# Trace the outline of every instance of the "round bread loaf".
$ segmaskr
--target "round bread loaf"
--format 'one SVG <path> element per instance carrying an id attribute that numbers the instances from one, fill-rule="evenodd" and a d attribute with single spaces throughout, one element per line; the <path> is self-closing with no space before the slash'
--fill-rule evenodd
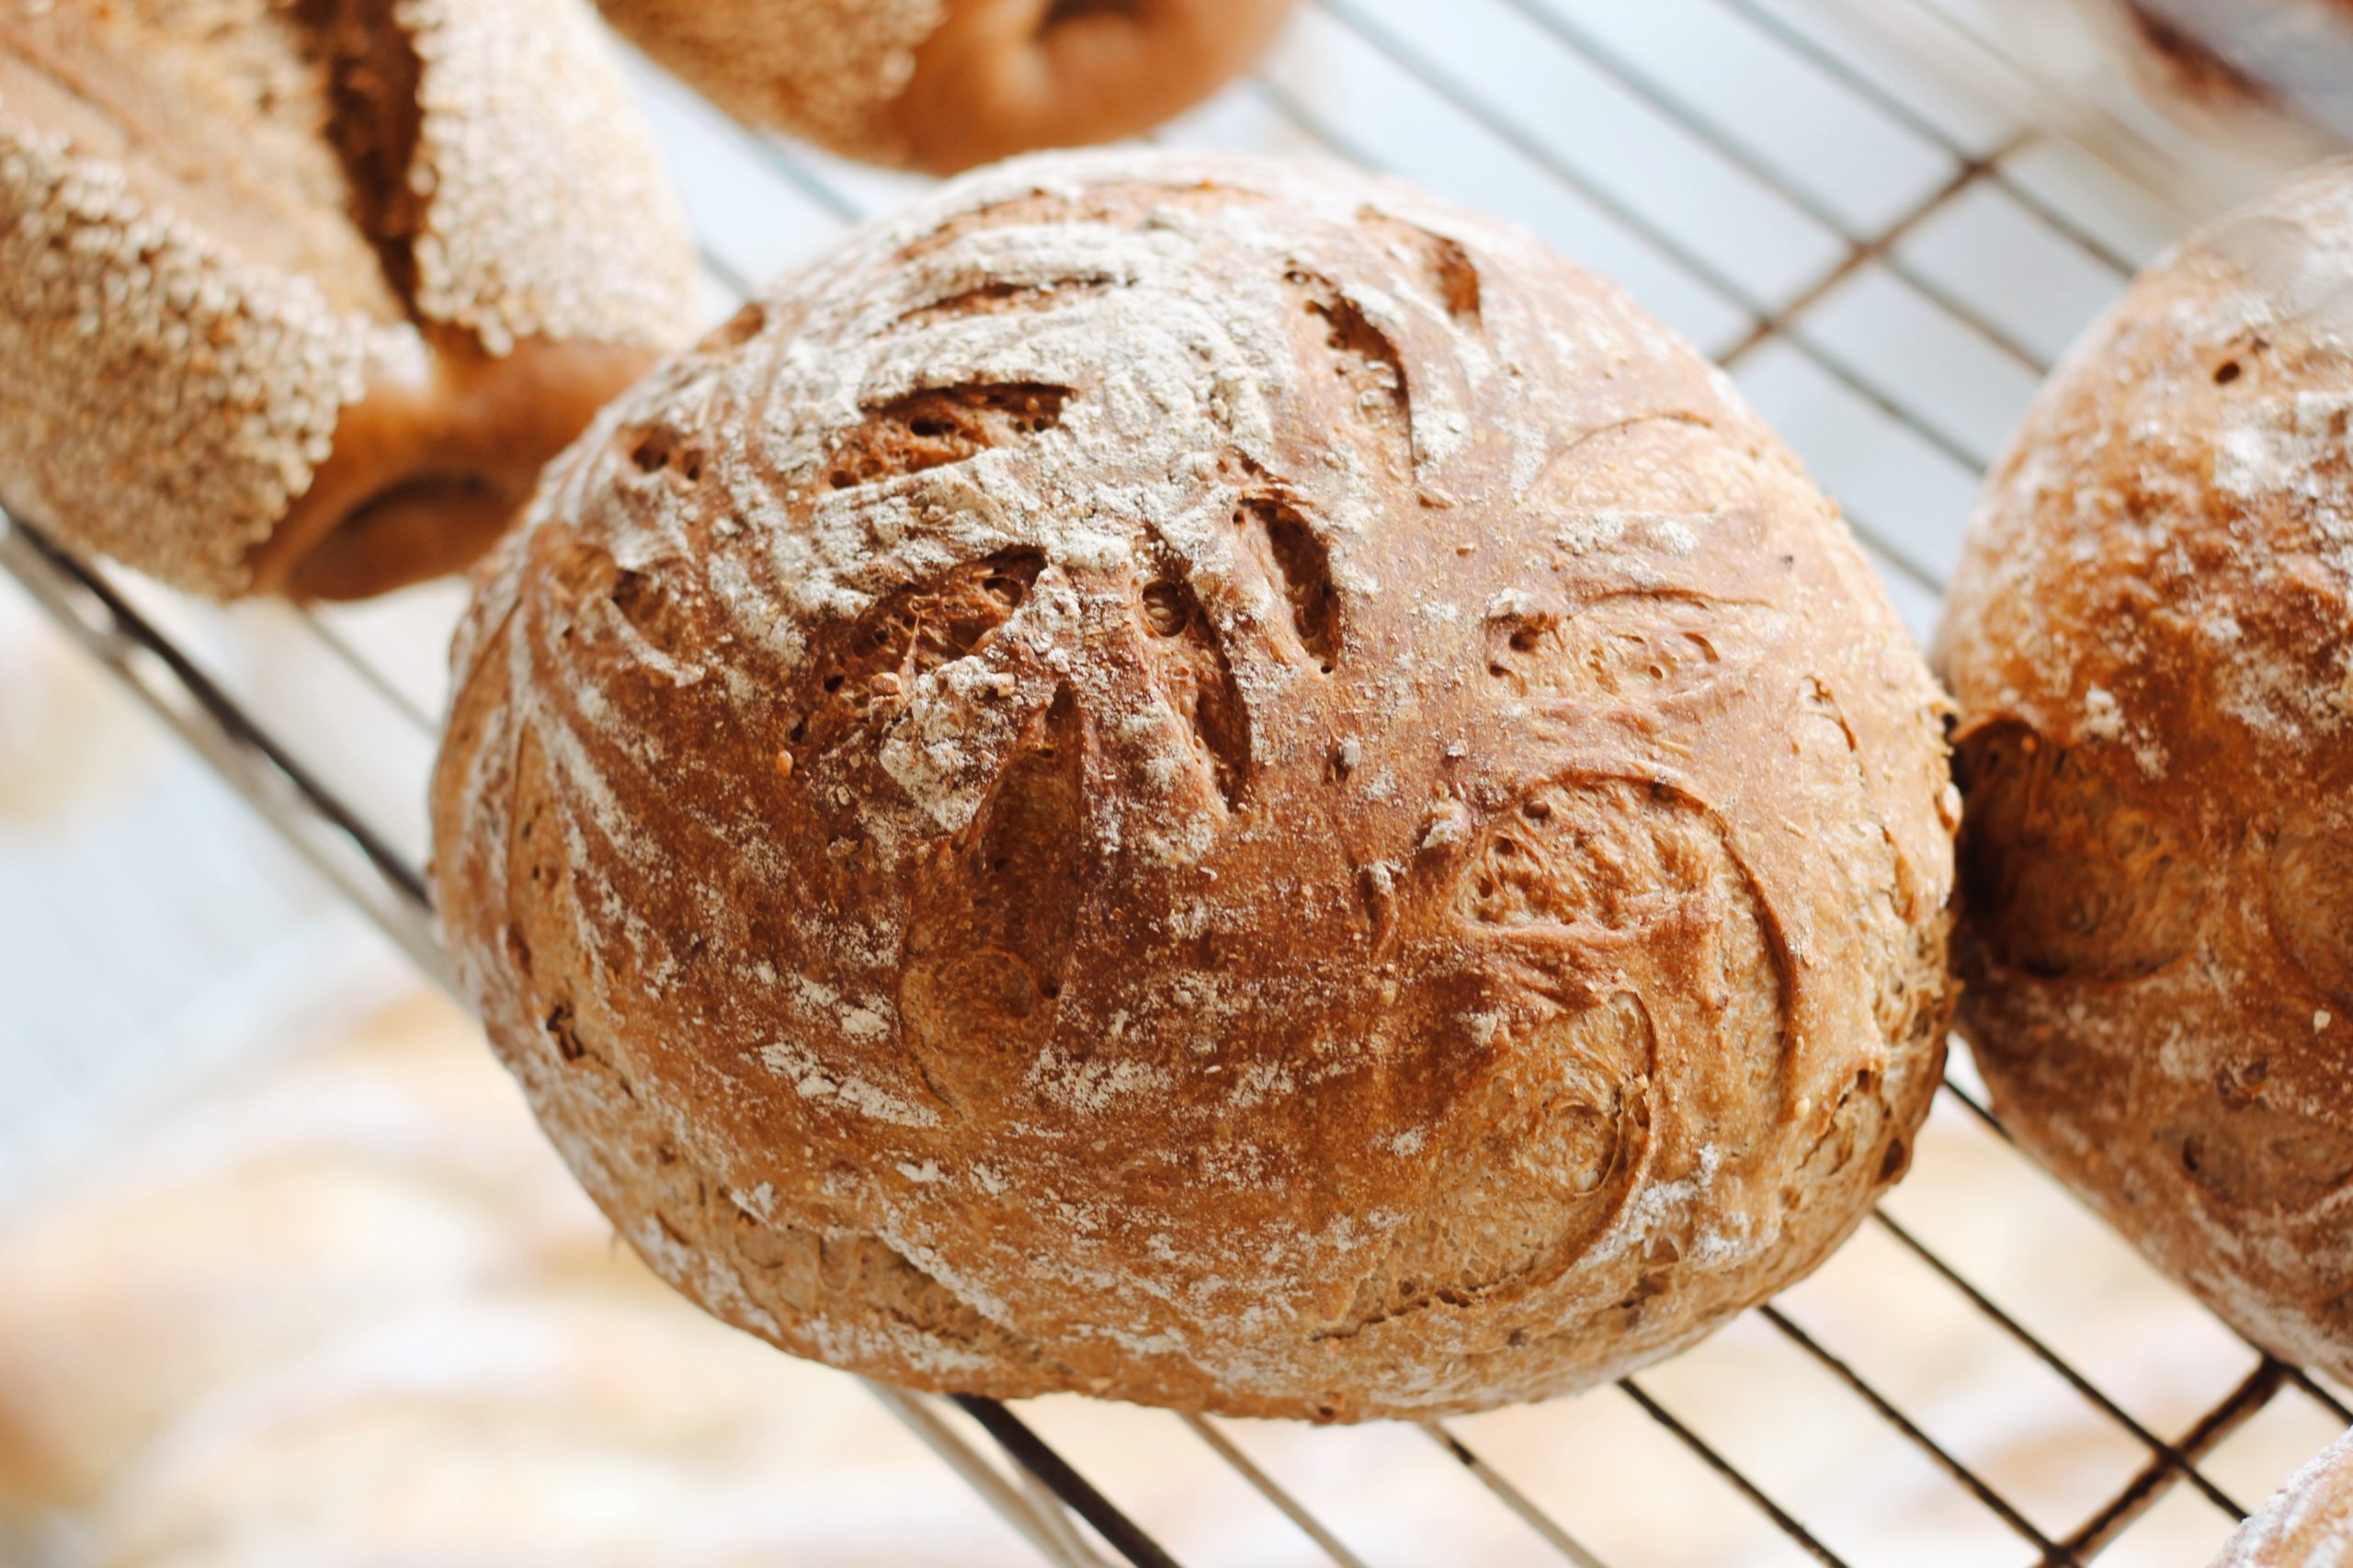
<path id="1" fill-rule="evenodd" d="M 545 463 L 607 399 L 682 338 L 695 300 L 692 249 L 591 10 L 568 0 L 0 0 L 0 503 L 66 542 L 218 597 L 261 590 L 348 597 L 464 566 L 512 517 Z"/>
<path id="2" fill-rule="evenodd" d="M 436 888 L 466 986 L 574 1170 L 654 1268 L 717 1313 L 790 1349 L 898 1382 L 1013 1395 L 1068 1389 L 1188 1408 L 1340 1419 L 1467 1410 L 1589 1384 L 1686 1344 L 1819 1263 L 1903 1168 L 1943 1055 L 1951 823 L 1940 696 L 1832 507 L 1719 373 L 1605 284 L 1524 235 L 1342 167 L 1128 153 L 1040 157 L 961 181 L 902 220 L 861 232 L 613 407 L 551 475 L 460 632 L 455 713 L 435 782 Z"/>
<path id="3" fill-rule="evenodd" d="M 1940 660 L 1962 711 L 1958 766 L 1970 802 L 1962 837 L 1964 1026 L 2006 1125 L 2161 1265 L 2258 1343 L 2285 1358 L 2353 1374 L 2353 452 L 2347 442 L 2353 396 L 2353 165 L 2329 165 L 2190 239 L 2149 271 L 2074 351 L 2035 403 L 1974 517 L 1940 635 Z"/>
<path id="4" fill-rule="evenodd" d="M 645 51 L 746 122 L 779 128 L 850 156 L 946 174 L 1035 149 L 1113 140 L 1144 131 L 1207 97 L 1256 58 L 1291 6 L 1291 0 L 599 0 L 608 17 Z"/>
<path id="5" fill-rule="evenodd" d="M 2353 1434 L 2332 1444 L 2293 1475 L 2256 1515 L 2249 1518 L 2234 1535 L 2210 1568 L 2325 1568 L 2353 1559 Z"/>

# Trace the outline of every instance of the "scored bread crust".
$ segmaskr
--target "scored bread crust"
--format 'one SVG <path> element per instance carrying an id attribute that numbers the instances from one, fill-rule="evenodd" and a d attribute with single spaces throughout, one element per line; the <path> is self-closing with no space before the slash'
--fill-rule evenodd
<path id="1" fill-rule="evenodd" d="M 441 483 L 455 509 L 483 503 L 478 532 L 512 511 L 538 463 L 684 329 L 694 305 L 692 254 L 663 174 L 591 13 L 571 0 L 347 0 L 324 8 L 369 56 L 356 64 L 299 58 L 284 40 L 301 27 L 279 0 L 150 0 L 117 6 L 0 2 L 0 498 L 68 543 L 215 597 L 283 587 L 354 514 L 414 484 Z M 324 576 L 358 592 L 412 565 L 446 569 L 487 540 L 436 541 L 420 562 L 364 540 Z M 368 142 L 378 189 L 340 165 L 332 140 Z"/>
<path id="2" fill-rule="evenodd" d="M 2036 402 L 1975 513 L 1939 638 L 1939 660 L 1962 712 L 1958 765 L 1969 802 L 1963 839 L 1962 1023 L 2006 1126 L 2158 1263 L 2255 1341 L 2285 1358 L 2353 1374 L 2353 1072 L 2346 1048 L 2353 1028 L 2353 745 L 2352 531 L 2353 165 L 2336 162 L 2192 237 L 2147 272 L 2071 353 Z"/>
<path id="3" fill-rule="evenodd" d="M 1119 5 L 1051 0 L 599 0 L 608 17 L 642 48 L 746 122 L 777 127 L 857 158 L 947 174 L 1038 148 L 1108 141 L 1144 131 L 1206 97 L 1246 66 L 1271 39 L 1294 0 L 1126 0 Z"/>
<path id="4" fill-rule="evenodd" d="M 455 649 L 456 707 L 434 784 L 435 887 L 464 986 L 574 1171 L 655 1269 L 714 1312 L 795 1351 L 902 1383 L 1017 1395 L 1063 1389 L 1203 1410 L 1346 1420 L 1472 1409 L 1589 1384 L 1682 1346 L 1815 1266 L 1900 1173 L 1942 1062 L 1951 824 L 1940 696 L 1834 510 L 1721 375 L 1616 290 L 1524 234 L 1348 169 L 1271 161 L 1109 153 L 1037 157 L 967 178 L 897 222 L 863 230 L 606 412 L 494 562 Z"/>
<path id="5" fill-rule="evenodd" d="M 2290 1477 L 2263 1507 L 2235 1531 L 2210 1568 L 2315 1568 L 2344 1562 L 2353 1551 L 2353 1433 L 2336 1440 Z"/>

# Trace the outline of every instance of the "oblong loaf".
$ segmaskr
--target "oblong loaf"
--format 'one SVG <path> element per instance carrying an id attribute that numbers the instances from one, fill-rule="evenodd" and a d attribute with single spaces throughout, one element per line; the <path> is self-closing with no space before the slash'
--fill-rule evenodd
<path id="1" fill-rule="evenodd" d="M 694 304 L 692 253 L 661 170 L 591 12 L 574 0 L 347 0 L 296 8 L 277 0 L 0 1 L 0 502 L 69 543 L 218 597 L 277 588 L 348 597 L 465 564 L 527 495 L 540 465 L 683 331 Z"/>

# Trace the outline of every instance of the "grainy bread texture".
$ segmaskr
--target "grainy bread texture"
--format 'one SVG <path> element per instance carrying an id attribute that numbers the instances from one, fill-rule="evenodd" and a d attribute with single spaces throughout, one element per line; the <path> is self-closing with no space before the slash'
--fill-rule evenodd
<path id="1" fill-rule="evenodd" d="M 2291 1477 L 2261 1510 L 2235 1532 L 2211 1568 L 2340 1568 L 2353 1561 L 2353 1434 L 2336 1440 Z"/>
<path id="2" fill-rule="evenodd" d="M 1014 1395 L 1064 1388 L 1184 1407 L 1344 1420 L 1472 1409 L 1593 1383 L 1686 1344 L 1818 1263 L 1902 1169 L 1942 1061 L 1952 823 L 1939 696 L 1832 507 L 1720 375 L 1617 291 L 1522 234 L 1341 167 L 1129 153 L 1039 157 L 960 182 L 902 220 L 864 230 L 613 407 L 551 474 L 460 632 L 455 712 L 434 786 L 435 884 L 466 987 L 573 1169 L 654 1267 L 713 1312 L 790 1349 L 899 1382 Z"/>
<path id="3" fill-rule="evenodd" d="M 2161 1265 L 2258 1343 L 2285 1358 L 2353 1374 L 2353 165 L 2333 164 L 2195 236 L 2149 270 L 2067 358 L 2034 405 L 1975 514 L 1939 639 L 1939 658 L 1962 711 L 1958 767 L 1970 801 L 1962 842 L 1964 1026 L 2006 1125 Z"/>
<path id="4" fill-rule="evenodd" d="M 1112 140 L 1141 132 L 1189 107 L 1247 66 L 1272 37 L 1293 0 L 599 0 L 608 17 L 642 47 L 747 122 L 780 128 L 855 157 L 947 174 L 1033 149 Z"/>
<path id="5" fill-rule="evenodd" d="M 0 501 L 72 544 L 217 597 L 271 588 L 349 596 L 464 564 L 527 496 L 539 469 L 608 397 L 681 336 L 694 299 L 691 249 L 591 11 L 562 0 L 0 0 Z"/>

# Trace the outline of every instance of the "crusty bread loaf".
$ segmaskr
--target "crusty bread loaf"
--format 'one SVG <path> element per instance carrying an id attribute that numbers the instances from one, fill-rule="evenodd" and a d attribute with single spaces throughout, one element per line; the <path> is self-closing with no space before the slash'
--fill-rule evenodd
<path id="1" fill-rule="evenodd" d="M 2353 398 L 2353 165 L 2331 164 L 2192 238 L 2150 270 L 2073 352 L 2037 401 L 1974 516 L 1940 636 L 1940 659 L 1961 710 L 1958 764 L 1969 801 L 1963 845 L 1962 1023 L 2007 1126 L 2144 1250 L 2244 1332 L 2280 1356 L 2353 1374 L 2353 839 L 2352 677 Z"/>
<path id="2" fill-rule="evenodd" d="M 529 1136 L 495 1069 L 467 1049 L 454 1008 L 413 1006 L 387 1016 L 336 1051 L 231 1084 L 109 1148 L 105 1164 L 0 1221 L 0 1534 L 14 1517 L 85 1506 L 98 1497 L 162 1426 L 197 1401 L 279 1358 L 298 1356 L 371 1318 L 525 1279 L 545 1286 L 600 1273 L 611 1232 Z"/>
<path id="3" fill-rule="evenodd" d="M 1248 64 L 1271 38 L 1293 0 L 599 0 L 609 18 L 642 48 L 749 123 L 778 127 L 860 159 L 949 173 L 1038 148 L 1107 141 L 1143 131 L 1203 98 Z"/>
<path id="4" fill-rule="evenodd" d="M 68 542 L 217 597 L 272 589 L 347 597 L 464 565 L 512 516 L 544 461 L 683 330 L 693 303 L 692 250 L 591 11 L 569 0 L 0 0 L 0 502 Z"/>
<path id="5" fill-rule="evenodd" d="M 1470 1409 L 1587 1384 L 1681 1346 L 1818 1263 L 1902 1169 L 1942 1061 L 1951 824 L 1940 697 L 1834 511 L 1721 375 L 1605 284 L 1523 235 L 1342 167 L 1136 153 L 1042 157 L 969 178 L 901 220 L 863 231 L 625 398 L 555 470 L 460 632 L 455 713 L 435 782 L 435 884 L 466 986 L 574 1171 L 656 1269 L 717 1313 L 796 1351 L 901 1382 L 1017 1395 L 1061 1388 L 1214 1411 L 1345 1419 Z"/>
<path id="6" fill-rule="evenodd" d="M 721 1331 L 667 1295 L 609 1287 L 493 1293 L 360 1317 L 325 1343 L 290 1351 L 189 1411 L 123 1471 L 93 1517 L 80 1561 L 96 1568 L 470 1568 L 557 1562 L 600 1568 L 748 1568 L 764 1563 L 843 1561 L 826 1548 L 843 1527 L 812 1510 L 813 1483 L 838 1487 L 862 1480 L 842 1464 L 827 1474 L 790 1441 L 792 1381 L 762 1377 L 756 1345 Z M 850 1561 L 922 1561 L 867 1543 Z M 869 1483 L 867 1525 L 890 1530 Z"/>
<path id="7" fill-rule="evenodd" d="M 2258 153 L 2303 163 L 2353 140 L 2353 0 L 2078 0 L 2149 102 L 2194 131 Z"/>
<path id="8" fill-rule="evenodd" d="M 2211 1568 L 2326 1568 L 2353 1559 L 2353 1434 L 2337 1439 L 2292 1476 L 2256 1516 L 2249 1518 L 2231 1539 Z"/>

